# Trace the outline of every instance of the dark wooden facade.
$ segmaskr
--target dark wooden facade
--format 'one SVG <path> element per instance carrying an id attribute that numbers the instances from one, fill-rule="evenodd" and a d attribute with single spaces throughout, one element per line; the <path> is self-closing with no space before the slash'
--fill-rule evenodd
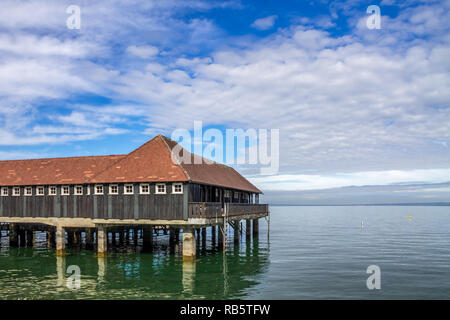
<path id="1" fill-rule="evenodd" d="M 95 184 L 83 185 L 83 195 L 75 195 L 75 185 L 70 185 L 69 195 L 61 195 L 62 185 L 57 186 L 57 195 L 49 195 L 49 186 L 44 186 L 44 195 L 36 195 L 38 186 L 32 186 L 32 195 L 24 195 L 24 186 L 20 186 L 20 196 L 13 196 L 13 187 L 8 187 L 8 196 L 0 196 L 0 217 L 22 217 L 69 218 L 116 219 L 132 219 L 137 220 L 141 219 L 158 220 L 186 220 L 192 216 L 189 212 L 189 204 L 198 202 L 215 203 L 215 207 L 223 207 L 223 203 L 250 204 L 257 204 L 259 195 L 246 192 L 213 186 L 190 183 L 183 183 L 183 194 L 172 194 L 172 183 L 166 183 L 166 194 L 156 194 L 156 183 L 147 183 L 150 187 L 150 194 L 140 194 L 140 183 L 134 183 L 134 194 L 124 194 L 124 184 L 114 184 L 119 186 L 119 194 L 109 194 L 109 184 L 103 184 L 103 194 L 99 195 L 94 193 Z"/>

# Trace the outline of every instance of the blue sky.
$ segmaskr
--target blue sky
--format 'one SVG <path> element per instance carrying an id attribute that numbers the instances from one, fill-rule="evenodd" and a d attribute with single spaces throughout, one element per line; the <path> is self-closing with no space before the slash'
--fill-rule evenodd
<path id="1" fill-rule="evenodd" d="M 277 175 L 261 176 L 258 169 L 249 165 L 237 168 L 275 199 L 284 189 L 292 191 L 288 202 L 306 201 L 303 196 L 311 190 L 341 190 L 342 197 L 351 202 L 355 193 L 351 186 L 371 190 L 362 201 L 370 203 L 370 193 L 385 189 L 402 201 L 423 202 L 445 201 L 449 199 L 450 187 L 441 185 L 450 181 L 450 23 L 450 1 L 378 1 L 181 1 L 177 0 L 163 1 L 31 1 L 3 0 L 0 4 L 0 158 L 5 159 L 127 153 L 159 133 L 170 136 L 177 127 L 191 129 L 196 120 L 211 128 L 255 128 L 280 129 L 280 169 Z M 381 29 L 369 30 L 366 25 L 368 5 L 378 5 L 381 10 Z M 81 7 L 81 30 L 70 30 L 66 25 L 68 5 Z M 313 201 L 325 201 L 327 191 Z"/>

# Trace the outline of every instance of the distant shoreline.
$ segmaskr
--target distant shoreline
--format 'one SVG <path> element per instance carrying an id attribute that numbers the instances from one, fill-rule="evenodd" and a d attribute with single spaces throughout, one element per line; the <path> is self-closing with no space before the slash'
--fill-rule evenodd
<path id="1" fill-rule="evenodd" d="M 449 203 L 445 202 L 441 203 L 396 203 L 374 204 L 275 204 L 269 203 L 270 206 L 450 206 L 450 201 Z"/>

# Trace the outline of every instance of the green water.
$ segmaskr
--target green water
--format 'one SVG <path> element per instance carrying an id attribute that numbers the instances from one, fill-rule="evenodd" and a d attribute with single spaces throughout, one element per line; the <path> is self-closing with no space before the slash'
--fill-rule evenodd
<path id="1" fill-rule="evenodd" d="M 231 242 L 225 255 L 211 245 L 209 233 L 205 248 L 200 245 L 195 263 L 183 263 L 179 247 L 170 253 L 168 236 L 157 237 L 153 254 L 141 253 L 141 247 L 125 246 L 111 249 L 107 258 L 97 258 L 95 252 L 81 248 L 69 250 L 66 257 L 55 257 L 54 251 L 46 248 L 43 234 L 35 248 L 8 248 L 7 238 L 3 238 L 0 253 L 0 298 L 5 299 L 384 299 L 450 299 L 450 207 L 356 207 L 271 207 L 270 239 L 267 235 L 267 225 L 261 219 L 259 240 L 246 241 L 245 236 L 236 247 Z M 368 290 L 366 283 L 368 276 L 366 270 L 369 265 L 378 265 L 381 270 L 381 290 Z M 71 265 L 79 266 L 81 273 L 80 289 L 69 289 L 66 285 L 70 275 L 66 270 Z"/>
<path id="2" fill-rule="evenodd" d="M 209 239 L 204 247 L 200 241 L 197 260 L 183 263 L 180 246 L 175 246 L 175 252 L 171 252 L 168 244 L 169 240 L 167 236 L 159 236 L 155 242 L 153 254 L 142 252 L 141 243 L 136 247 L 132 245 L 111 248 L 106 258 L 98 258 L 94 251 L 82 248 L 72 248 L 67 250 L 67 255 L 61 257 L 55 255 L 55 250 L 46 248 L 45 234 L 38 234 L 38 240 L 33 248 L 9 248 L 5 237 L 0 254 L 0 293 L 2 299 L 217 299 L 244 298 L 249 290 L 257 283 L 259 275 L 267 271 L 268 259 L 267 238 L 262 241 L 255 239 L 247 243 L 245 236 L 236 247 L 231 241 L 226 254 L 214 247 Z M 70 288 L 72 272 L 68 273 L 68 267 L 74 265 L 80 268 L 80 288 Z"/>

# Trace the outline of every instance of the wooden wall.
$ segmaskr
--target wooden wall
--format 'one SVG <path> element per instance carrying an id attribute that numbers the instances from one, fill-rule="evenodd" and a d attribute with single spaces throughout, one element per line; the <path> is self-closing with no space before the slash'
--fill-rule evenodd
<path id="1" fill-rule="evenodd" d="M 214 202 L 247 203 L 251 203 L 253 193 L 239 191 L 238 190 L 226 189 L 208 185 L 204 185 L 193 183 L 187 185 L 189 190 L 188 195 L 188 202 Z M 225 190 L 231 191 L 231 197 L 225 197 Z M 234 198 L 234 190 L 239 192 L 239 198 Z M 218 196 L 216 196 L 216 188 L 218 191 Z M 243 197 L 245 193 L 248 197 Z"/>
<path id="2" fill-rule="evenodd" d="M 83 195 L 74 195 L 74 186 L 70 186 L 70 195 L 61 195 L 61 187 L 57 185 L 57 195 L 53 196 L 48 196 L 48 187 L 45 186 L 45 196 L 36 196 L 36 187 L 33 186 L 33 196 L 24 196 L 24 187 L 21 187 L 21 196 L 12 196 L 12 187 L 8 188 L 9 196 L 0 196 L 0 217 L 68 217 L 73 218 L 77 217 L 107 219 L 153 219 L 176 220 L 187 220 L 187 196 L 188 188 L 184 184 L 184 194 L 172 194 L 172 183 L 166 183 L 166 194 L 155 194 L 155 184 L 150 184 L 150 194 L 139 194 L 139 183 L 134 185 L 134 194 L 130 195 L 123 194 L 124 188 L 124 184 L 119 184 L 119 195 L 108 195 L 109 188 L 109 184 L 103 184 L 104 188 L 104 195 L 94 195 L 94 185 L 83 185 Z M 87 195 L 87 188 L 90 188 L 90 195 Z"/>

